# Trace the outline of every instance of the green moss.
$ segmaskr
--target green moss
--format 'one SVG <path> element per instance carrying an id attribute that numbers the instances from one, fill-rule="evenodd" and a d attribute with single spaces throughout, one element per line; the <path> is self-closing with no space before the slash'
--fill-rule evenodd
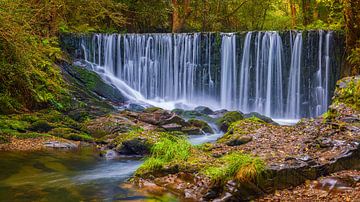
<path id="1" fill-rule="evenodd" d="M 83 133 L 69 133 L 71 134 L 67 134 L 63 135 L 63 138 L 76 141 L 85 141 L 89 142 L 93 141 L 93 139 L 90 135 Z"/>
<path id="2" fill-rule="evenodd" d="M 266 123 L 260 119 L 255 117 L 252 117 L 250 118 L 245 119 L 232 123 L 230 126 L 228 130 L 223 137 L 219 138 L 217 142 L 221 143 L 225 143 L 239 138 L 244 135 L 252 134 L 253 133 L 264 124 L 268 124 Z"/>
<path id="3" fill-rule="evenodd" d="M 234 111 L 229 112 L 225 113 L 223 117 L 219 118 L 216 122 L 216 123 L 220 129 L 224 130 L 222 131 L 227 131 L 228 127 L 233 123 L 237 121 L 242 120 L 244 118 L 240 112 Z"/>
<path id="4" fill-rule="evenodd" d="M 190 124 L 193 126 L 197 127 L 198 128 L 199 128 L 206 133 L 208 133 L 213 134 L 214 132 L 210 126 L 204 121 L 195 119 L 189 119 L 188 122 Z"/>
<path id="5" fill-rule="evenodd" d="M 6 116 L 2 116 L 0 119 L 0 129 L 9 129 L 18 131 L 23 132 L 25 132 L 28 128 L 31 125 L 28 122 L 16 120 Z"/>
<path id="6" fill-rule="evenodd" d="M 101 78 L 95 73 L 88 70 L 84 68 L 76 67 L 78 66 L 73 66 L 74 70 L 78 73 L 79 79 L 82 80 L 86 87 L 90 90 L 94 90 L 96 87 L 97 81 L 101 80 Z"/>
<path id="7" fill-rule="evenodd" d="M 51 135 L 44 133 L 29 132 L 27 133 L 18 133 L 14 135 L 16 138 L 23 139 L 33 138 L 44 137 L 50 137 Z"/>
<path id="8" fill-rule="evenodd" d="M 36 132 L 48 132 L 53 129 L 53 125 L 52 127 L 47 121 L 43 120 L 38 120 L 40 121 L 37 121 L 31 124 L 31 127 L 30 125 L 29 130 Z"/>
<path id="9" fill-rule="evenodd" d="M 164 110 L 162 108 L 156 107 L 148 107 L 150 108 L 146 108 L 144 111 L 144 112 L 149 113 L 150 113 L 160 110 Z"/>
<path id="10" fill-rule="evenodd" d="M 202 172 L 209 177 L 214 181 L 223 183 L 228 180 L 233 179 L 241 182 L 245 182 L 257 180 L 260 175 L 264 172 L 266 168 L 266 164 L 259 158 L 253 157 L 247 154 L 239 153 L 232 153 L 225 156 L 220 159 L 221 165 L 219 166 L 210 166 L 204 169 Z"/>

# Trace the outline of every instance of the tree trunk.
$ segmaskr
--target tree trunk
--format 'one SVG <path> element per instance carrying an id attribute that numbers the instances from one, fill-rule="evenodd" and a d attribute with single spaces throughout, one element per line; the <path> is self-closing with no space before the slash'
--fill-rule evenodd
<path id="1" fill-rule="evenodd" d="M 296 25 L 296 5 L 294 1 L 295 0 L 289 0 L 290 5 L 291 17 L 292 23 L 292 27 L 293 29 Z"/>
<path id="2" fill-rule="evenodd" d="M 359 47 L 360 47 L 360 28 L 359 24 L 360 20 L 360 3 L 356 0 L 344 0 L 344 12 L 346 31 L 346 55 L 349 56 L 354 48 Z M 352 64 L 348 61 L 346 61 L 344 67 L 343 66 L 342 76 L 354 75 L 359 74 L 360 64 Z"/>
<path id="3" fill-rule="evenodd" d="M 310 24 L 311 20 L 311 14 L 310 1 L 308 0 L 302 0 L 302 5 L 303 21 L 303 25 L 306 26 Z"/>
<path id="4" fill-rule="evenodd" d="M 177 0 L 172 0 L 173 7 L 172 20 L 172 32 L 175 33 L 181 32 L 181 31 L 184 27 L 186 20 L 186 18 L 188 18 L 191 12 L 190 4 L 190 0 L 183 0 L 182 3 Z"/>

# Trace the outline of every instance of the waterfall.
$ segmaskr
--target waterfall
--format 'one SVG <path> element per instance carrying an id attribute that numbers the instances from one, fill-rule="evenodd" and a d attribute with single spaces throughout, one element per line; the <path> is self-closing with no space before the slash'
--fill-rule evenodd
<path id="1" fill-rule="evenodd" d="M 250 95 L 249 94 L 249 89 L 250 85 L 249 81 L 250 73 L 250 62 L 251 44 L 251 40 L 252 32 L 248 32 L 246 35 L 245 41 L 244 43 L 243 54 L 240 71 L 240 78 L 239 80 L 240 84 L 239 105 L 239 109 L 241 109 L 245 112 L 250 112 L 249 108 L 248 103 Z"/>
<path id="2" fill-rule="evenodd" d="M 248 32 L 243 34 L 231 33 L 153 34 L 98 34 L 82 37 L 78 47 L 82 53 L 82 58 L 97 72 L 121 90 L 131 99 L 144 101 L 153 104 L 158 104 L 170 102 L 194 106 L 203 105 L 218 109 L 239 110 L 246 113 L 254 111 L 273 118 L 290 119 L 297 119 L 308 116 L 318 116 L 325 112 L 329 104 L 329 99 L 334 88 L 336 76 L 331 76 L 338 67 L 334 64 L 335 57 L 333 41 L 333 31 L 317 31 L 318 40 L 314 43 L 305 44 L 303 38 L 303 32 L 293 32 L 281 33 L 273 31 L 267 32 Z M 312 61 L 313 67 L 305 62 Z M 312 39 L 310 34 L 306 40 Z M 313 54 L 310 50 L 317 50 Z"/>
<path id="3" fill-rule="evenodd" d="M 236 109 L 236 100 L 237 102 L 236 95 L 237 69 L 236 58 L 237 60 L 236 53 L 236 35 L 232 34 L 222 36 L 221 55 L 221 108 L 232 109 Z"/>
<path id="4" fill-rule="evenodd" d="M 299 118 L 300 114 L 300 93 L 301 77 L 301 73 L 302 41 L 302 33 L 300 32 L 296 34 L 295 41 L 294 40 L 291 58 L 291 62 L 288 87 L 287 95 L 286 116 L 287 117 L 297 119 L 295 118 Z"/>

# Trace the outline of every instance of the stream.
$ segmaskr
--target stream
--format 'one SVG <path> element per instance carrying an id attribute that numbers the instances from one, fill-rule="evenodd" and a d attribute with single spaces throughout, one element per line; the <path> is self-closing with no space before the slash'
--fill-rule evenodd
<path id="1" fill-rule="evenodd" d="M 65 201 L 69 202 L 74 201 L 130 201 L 145 200 L 146 197 L 129 188 L 123 188 L 123 184 L 132 176 L 135 171 L 141 164 L 142 160 L 138 158 L 129 158 L 121 157 L 113 159 L 107 159 L 99 156 L 99 151 L 92 147 L 82 147 L 84 148 L 73 150 L 47 150 L 35 152 L 0 152 L 0 201 L 18 202 L 27 201 Z M 206 142 L 213 142 L 224 133 L 217 133 L 210 135 L 204 135 L 190 136 L 189 140 L 192 144 L 197 145 Z"/>

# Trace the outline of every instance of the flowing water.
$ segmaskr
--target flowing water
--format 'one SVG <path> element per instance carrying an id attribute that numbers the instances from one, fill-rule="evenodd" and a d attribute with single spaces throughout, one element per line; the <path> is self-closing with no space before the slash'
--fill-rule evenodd
<path id="1" fill-rule="evenodd" d="M 56 150 L 52 151 L 30 152 L 0 152 L 0 201 L 7 201 L 11 202 L 22 201 L 100 201 L 129 200 L 136 199 L 144 199 L 144 197 L 131 193 L 131 190 L 127 190 L 120 187 L 120 184 L 126 181 L 141 164 L 141 160 L 131 159 L 121 159 L 107 160 L 99 157 L 98 153 L 90 148 L 85 148 L 80 150 L 66 151 Z"/>
<path id="2" fill-rule="evenodd" d="M 92 69 L 123 91 L 128 98 L 172 110 L 179 103 L 192 108 L 201 104 L 216 109 L 240 110 L 245 113 L 250 112 L 257 112 L 276 119 L 295 120 L 304 117 L 317 117 L 326 111 L 336 82 L 337 76 L 340 71 L 341 55 L 337 48 L 342 46 L 332 31 L 302 32 L 294 31 L 283 33 L 272 31 L 265 32 L 230 33 L 154 34 L 98 34 L 80 37 L 79 42 L 79 49 L 81 58 L 91 65 Z"/>

